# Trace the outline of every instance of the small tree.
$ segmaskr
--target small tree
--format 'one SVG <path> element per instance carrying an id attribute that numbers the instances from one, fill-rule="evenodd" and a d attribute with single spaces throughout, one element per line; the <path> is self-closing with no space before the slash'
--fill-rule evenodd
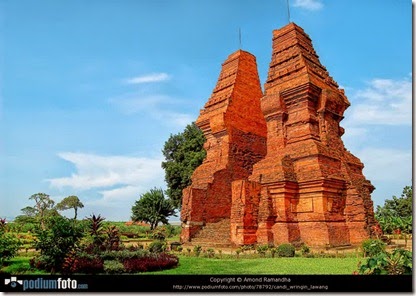
<path id="1" fill-rule="evenodd" d="M 21 243 L 17 238 L 10 234 L 6 232 L 6 220 L 4 219 L 0 219 L 0 267 L 3 265 L 4 261 L 12 258 L 17 255 L 17 253 L 21 244 Z"/>
<path id="2" fill-rule="evenodd" d="M 75 214 L 74 216 L 74 220 L 76 220 L 77 216 L 78 209 L 84 207 L 83 203 L 81 202 L 77 196 L 73 196 L 73 195 L 65 198 L 60 202 L 56 205 L 56 209 L 60 211 L 62 211 L 70 209 L 74 209 Z"/>
<path id="3" fill-rule="evenodd" d="M 132 208 L 132 220 L 136 222 L 139 221 L 143 221 L 149 223 L 152 231 L 160 222 L 164 224 L 168 224 L 168 217 L 174 215 L 175 217 L 175 209 L 171 201 L 165 198 L 162 189 L 155 188 L 141 195 L 139 200 L 136 201 Z"/>
<path id="4" fill-rule="evenodd" d="M 61 216 L 53 216 L 45 220 L 46 229 L 39 228 L 35 231 L 36 239 L 34 243 L 35 248 L 40 251 L 40 257 L 37 258 L 38 266 L 41 266 L 53 273 L 61 270 L 65 258 L 71 250 L 73 250 L 78 242 L 83 237 L 83 231 L 78 225 L 69 219 Z"/>

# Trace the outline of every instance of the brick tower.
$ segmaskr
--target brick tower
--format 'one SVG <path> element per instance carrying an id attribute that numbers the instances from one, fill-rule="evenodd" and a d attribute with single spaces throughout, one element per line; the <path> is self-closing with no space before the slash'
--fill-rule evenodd
<path id="1" fill-rule="evenodd" d="M 260 99 L 263 95 L 260 84 L 255 56 L 245 51 L 239 50 L 230 55 L 223 64 L 219 78 L 211 96 L 201 111 L 196 123 L 203 132 L 207 140 L 204 145 L 207 155 L 203 162 L 194 172 L 192 176 L 192 184 L 183 191 L 181 216 L 182 226 L 181 241 L 186 242 L 206 239 L 212 243 L 216 242 L 230 244 L 231 185 L 233 180 L 246 179 L 252 172 L 253 164 L 262 159 L 266 153 L 266 124 L 260 106 Z"/>
<path id="2" fill-rule="evenodd" d="M 362 173 L 363 165 L 359 159 L 346 150 L 341 139 L 344 130 L 340 125 L 344 112 L 350 104 L 345 95 L 320 62 L 308 35 L 297 24 L 291 23 L 273 32 L 272 56 L 264 95 L 261 99 L 261 109 L 267 124 L 267 155 L 254 165 L 252 173 L 248 178 L 242 178 L 232 183 L 231 225 L 231 239 L 234 244 L 271 243 L 303 242 L 312 246 L 358 244 L 370 236 L 372 227 L 375 223 L 372 203 L 370 195 L 374 188 Z"/>

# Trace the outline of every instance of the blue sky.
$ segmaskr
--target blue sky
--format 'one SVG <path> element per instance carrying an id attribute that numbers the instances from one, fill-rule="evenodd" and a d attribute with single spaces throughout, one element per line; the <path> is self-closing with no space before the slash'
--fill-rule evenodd
<path id="1" fill-rule="evenodd" d="M 165 188 L 161 149 L 170 134 L 182 131 L 185 125 L 195 120 L 215 86 L 222 63 L 230 54 L 239 48 L 238 31 L 242 31 L 242 48 L 256 55 L 261 81 L 264 85 L 271 56 L 271 32 L 288 23 L 286 0 L 227 0 L 158 0 L 120 1 L 98 0 L 48 1 L 2 0 L 0 6 L 0 217 L 12 218 L 20 213 L 20 209 L 30 204 L 28 199 L 33 193 L 46 192 L 57 202 L 68 195 L 78 195 L 85 205 L 78 217 L 100 214 L 110 220 L 129 220 L 131 207 L 141 194 L 155 186 Z M 364 173 L 377 189 L 371 195 L 376 206 L 393 195 L 400 195 L 403 187 L 412 183 L 412 6 L 409 0 L 290 0 L 290 20 L 301 26 L 311 38 L 322 63 L 346 93 L 351 104 L 341 124 L 346 131 L 343 137 L 346 148 L 361 159 L 365 165 Z"/>

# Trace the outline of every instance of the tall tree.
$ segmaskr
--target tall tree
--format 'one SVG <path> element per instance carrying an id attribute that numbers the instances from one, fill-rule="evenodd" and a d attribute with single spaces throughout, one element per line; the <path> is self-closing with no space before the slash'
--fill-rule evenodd
<path id="1" fill-rule="evenodd" d="M 62 211 L 70 209 L 74 209 L 75 214 L 74 215 L 74 220 L 76 220 L 77 216 L 78 209 L 84 207 L 83 203 L 81 202 L 77 196 L 74 196 L 72 195 L 65 198 L 60 202 L 56 205 L 56 209 L 60 211 Z"/>
<path id="2" fill-rule="evenodd" d="M 171 200 L 165 198 L 164 194 L 162 189 L 155 188 L 141 195 L 139 200 L 136 201 L 132 208 L 132 221 L 143 221 L 149 223 L 152 231 L 160 222 L 164 224 L 168 224 L 168 216 L 175 216 L 175 208 L 173 205 Z"/>
<path id="3" fill-rule="evenodd" d="M 34 211 L 36 214 L 36 216 L 40 222 L 42 229 L 45 229 L 45 221 L 46 217 L 56 215 L 57 213 L 56 209 L 54 207 L 55 202 L 50 198 L 50 196 L 44 193 L 36 193 L 38 194 L 34 194 L 28 199 L 30 200 L 34 200 L 35 202 Z M 30 211 L 27 206 L 26 208 L 22 209 L 28 212 L 30 212 Z"/>
<path id="4" fill-rule="evenodd" d="M 184 131 L 175 135 L 171 135 L 165 143 L 162 151 L 165 158 L 165 162 L 162 162 L 162 167 L 165 171 L 165 180 L 168 186 L 166 193 L 171 200 L 176 208 L 180 209 L 182 200 L 182 190 L 191 184 L 191 177 L 193 172 L 203 161 L 206 155 L 203 145 L 205 141 L 205 138 L 201 130 L 197 127 L 195 123 L 187 125 Z"/>

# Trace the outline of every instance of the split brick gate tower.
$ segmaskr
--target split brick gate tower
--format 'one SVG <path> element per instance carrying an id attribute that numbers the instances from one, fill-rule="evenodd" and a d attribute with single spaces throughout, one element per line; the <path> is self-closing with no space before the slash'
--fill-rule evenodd
<path id="1" fill-rule="evenodd" d="M 182 224 L 181 241 L 217 245 L 278 244 L 290 242 L 303 242 L 311 246 L 358 244 L 372 235 L 372 228 L 375 224 L 373 206 L 370 195 L 374 188 L 362 173 L 363 165 L 359 159 L 346 150 L 341 138 L 344 130 L 340 125 L 344 112 L 350 105 L 348 99 L 320 62 L 308 35 L 297 24 L 291 23 L 273 32 L 272 56 L 264 93 L 261 89 L 255 56 L 245 51 L 239 50 L 230 55 L 224 63 L 216 86 L 196 122 L 207 138 L 203 148 L 208 152 L 205 160 L 192 174 L 192 184 L 183 191 L 181 216 Z"/>

